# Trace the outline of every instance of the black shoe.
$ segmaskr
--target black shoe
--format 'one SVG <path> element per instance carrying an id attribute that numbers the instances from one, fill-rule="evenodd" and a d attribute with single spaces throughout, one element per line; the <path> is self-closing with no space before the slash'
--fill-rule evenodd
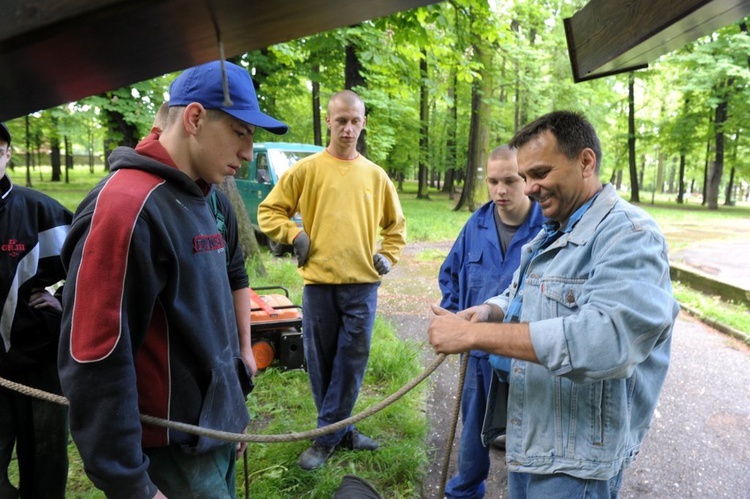
<path id="1" fill-rule="evenodd" d="M 347 433 L 339 444 L 340 447 L 352 450 L 363 450 L 374 451 L 379 447 L 379 443 L 368 437 L 363 435 L 356 430 L 352 430 Z"/>
<path id="2" fill-rule="evenodd" d="M 298 460 L 298 464 L 301 469 L 308 471 L 319 468 L 324 465 L 331 455 L 332 455 L 336 447 L 322 445 L 314 441 L 311 446 L 301 454 Z"/>

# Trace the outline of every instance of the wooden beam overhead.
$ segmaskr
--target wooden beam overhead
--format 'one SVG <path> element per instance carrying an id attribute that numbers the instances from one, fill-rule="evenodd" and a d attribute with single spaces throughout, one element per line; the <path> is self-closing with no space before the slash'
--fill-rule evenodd
<path id="1" fill-rule="evenodd" d="M 722 27 L 739 21 L 750 13 L 750 0 L 592 0 L 572 17 L 564 20 L 564 24 L 574 81 L 578 82 L 643 68 L 662 55 L 675 50 L 703 36 L 709 35 Z"/>
<path id="2" fill-rule="evenodd" d="M 218 58 L 217 25 L 227 58 L 283 42 L 430 4 L 437 0 L 285 0 L 281 2 L 256 2 L 252 0 L 80 0 L 4 0 L 0 19 L 0 112 L 0 122 L 176 71 Z"/>

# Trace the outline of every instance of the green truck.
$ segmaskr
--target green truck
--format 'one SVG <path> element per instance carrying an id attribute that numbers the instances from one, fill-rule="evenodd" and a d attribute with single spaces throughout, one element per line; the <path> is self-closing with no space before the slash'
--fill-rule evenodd
<path id="1" fill-rule="evenodd" d="M 292 250 L 291 246 L 277 243 L 266 237 L 260 230 L 257 219 L 258 207 L 285 172 L 300 159 L 323 150 L 325 147 L 308 144 L 279 142 L 254 143 L 253 152 L 253 160 L 242 164 L 235 177 L 238 190 L 243 200 L 247 212 L 261 244 L 267 243 L 271 251 L 275 255 L 280 256 Z M 292 218 L 302 228 L 302 220 L 300 214 L 296 213 Z"/>

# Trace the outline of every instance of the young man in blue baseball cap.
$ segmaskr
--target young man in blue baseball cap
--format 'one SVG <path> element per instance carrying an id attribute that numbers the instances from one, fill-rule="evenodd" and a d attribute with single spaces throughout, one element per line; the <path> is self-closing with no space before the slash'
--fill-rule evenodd
<path id="1" fill-rule="evenodd" d="M 64 309 L 61 344 L 69 347 L 60 351 L 59 368 L 64 392 L 70 402 L 70 426 L 90 480 L 109 497 L 147 498 L 158 497 L 234 497 L 235 444 L 142 423 L 138 413 L 233 433 L 244 432 L 249 419 L 244 399 L 252 386 L 250 372 L 240 356 L 237 327 L 226 267 L 226 247 L 205 197 L 212 185 L 235 173 L 241 162 L 250 160 L 256 126 L 282 135 L 289 127 L 260 111 L 252 80 L 245 68 L 217 61 L 187 69 L 171 84 L 169 113 L 162 134 L 152 133 L 133 149 L 120 147 L 110 155 L 111 172 L 80 204 L 62 253 L 70 275 L 63 297 Z"/>

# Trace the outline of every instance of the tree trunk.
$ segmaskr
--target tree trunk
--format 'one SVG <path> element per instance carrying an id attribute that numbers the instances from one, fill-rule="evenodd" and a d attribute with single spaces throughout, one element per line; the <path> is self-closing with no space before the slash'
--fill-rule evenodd
<path id="1" fill-rule="evenodd" d="M 313 122 L 314 144 L 319 146 L 323 146 L 321 124 L 320 99 L 320 85 L 318 79 L 320 66 L 316 63 L 312 69 L 312 110 Z"/>
<path id="2" fill-rule="evenodd" d="M 135 147 L 140 139 L 140 135 L 136 125 L 128 122 L 123 114 L 117 111 L 111 110 L 104 111 L 110 131 L 110 136 L 121 136 L 118 146 Z"/>
<path id="3" fill-rule="evenodd" d="M 657 165 L 657 170 L 656 183 L 654 187 L 654 192 L 664 193 L 664 165 L 665 159 L 663 151 L 659 151 Z"/>
<path id="4" fill-rule="evenodd" d="M 735 140 L 734 138 L 731 158 L 731 162 L 732 166 L 730 172 L 730 177 L 729 182 L 726 189 L 725 200 L 724 205 L 729 206 L 733 205 L 732 201 L 732 197 L 735 184 L 735 166 L 733 166 L 737 164 L 737 156 L 741 133 L 738 131 L 735 135 Z"/>
<path id="5" fill-rule="evenodd" d="M 719 189 L 723 172 L 724 156 L 724 134 L 723 129 L 727 116 L 728 103 L 726 97 L 716 107 L 714 123 L 715 129 L 715 159 L 712 163 L 708 173 L 707 184 L 707 195 L 708 209 L 717 210 L 718 208 Z"/>
<path id="6" fill-rule="evenodd" d="M 469 150 L 464 187 L 459 201 L 454 210 L 458 211 L 464 207 L 473 212 L 475 208 L 475 192 L 482 186 L 477 183 L 479 172 L 484 170 L 487 162 L 487 156 L 489 145 L 489 135 L 490 109 L 487 100 L 491 94 L 492 84 L 490 70 L 491 52 L 478 44 L 474 44 L 474 52 L 480 64 L 479 76 L 472 84 L 472 103 L 469 138 Z"/>
<path id="7" fill-rule="evenodd" d="M 32 158 L 30 150 L 29 116 L 25 115 L 25 120 L 26 160 L 26 187 L 32 188 L 31 171 L 31 160 Z"/>
<path id="8" fill-rule="evenodd" d="M 457 148 L 457 72 L 453 70 L 453 75 L 451 87 L 448 94 L 452 97 L 452 104 L 449 113 L 449 120 L 447 136 L 446 151 L 448 158 L 449 166 L 446 171 L 442 192 L 447 192 L 452 201 L 455 197 L 455 190 L 454 185 L 458 159 Z"/>
<path id="9" fill-rule="evenodd" d="M 701 205 L 707 205 L 708 189 L 708 180 L 710 160 L 711 150 L 712 141 L 710 137 L 707 141 L 706 147 L 706 151 L 704 165 L 704 171 L 702 189 L 702 200 Z M 715 126 L 713 122 L 714 118 L 713 114 L 709 114 L 709 126 Z"/>
<path id="10" fill-rule="evenodd" d="M 50 137 L 50 158 L 52 171 L 51 176 L 51 181 L 56 182 L 61 182 L 61 158 L 60 143 L 58 137 Z"/>
<path id="11" fill-rule="evenodd" d="M 69 171 L 73 166 L 73 156 L 71 148 L 71 143 L 68 135 L 64 135 L 65 155 L 64 154 L 65 162 L 65 183 L 68 184 L 69 182 Z"/>
<path id="12" fill-rule="evenodd" d="M 680 154 L 679 171 L 679 177 L 678 181 L 679 185 L 678 189 L 679 189 L 677 200 L 679 204 L 684 204 L 685 184 L 685 175 L 686 157 L 684 153 Z"/>
<path id="13" fill-rule="evenodd" d="M 430 199 L 429 195 L 428 176 L 428 151 L 429 117 L 427 79 L 428 78 L 427 55 L 426 50 L 422 48 L 420 63 L 420 126 L 419 147 L 418 186 L 417 199 Z"/>
<path id="14" fill-rule="evenodd" d="M 262 276 L 266 272 L 262 262 L 260 248 L 258 243 L 249 217 L 236 185 L 235 178 L 227 176 L 217 187 L 227 195 L 235 212 L 238 228 L 239 242 L 245 258 L 246 267 L 249 267 L 251 273 Z"/>
<path id="15" fill-rule="evenodd" d="M 730 178 L 725 191 L 725 197 L 724 206 L 733 206 L 732 199 L 732 192 L 734 187 L 735 169 L 736 167 L 732 166 L 730 172 Z"/>
<path id="16" fill-rule="evenodd" d="M 356 48 L 353 43 L 349 43 L 346 48 L 345 55 L 345 89 L 356 91 L 356 87 L 366 88 L 366 82 L 363 75 L 363 70 L 361 62 L 358 57 Z M 366 129 L 363 129 L 358 139 L 357 148 L 358 152 L 364 156 L 367 156 Z M 367 105 L 366 107 L 366 117 L 367 115 Z"/>
<path id="17" fill-rule="evenodd" d="M 635 137 L 635 117 L 634 94 L 634 73 L 630 71 L 629 75 L 628 92 L 628 105 L 629 109 L 628 114 L 628 140 L 629 162 L 629 167 L 631 186 L 631 194 L 630 201 L 634 203 L 640 203 L 638 175 L 637 176 Z"/>

